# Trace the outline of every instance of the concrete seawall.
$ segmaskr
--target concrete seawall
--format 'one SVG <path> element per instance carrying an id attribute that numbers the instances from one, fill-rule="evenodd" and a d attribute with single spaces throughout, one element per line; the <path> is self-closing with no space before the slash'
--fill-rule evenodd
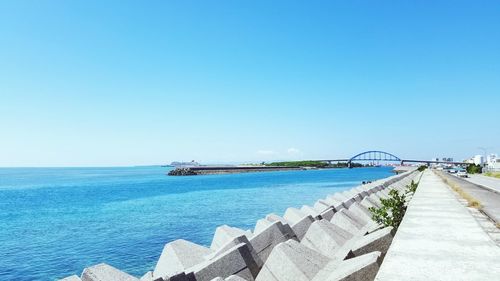
<path id="1" fill-rule="evenodd" d="M 382 228 L 372 220 L 368 207 L 380 207 L 380 198 L 387 198 L 390 189 L 405 190 L 409 182 L 420 179 L 420 173 L 416 171 L 410 171 L 379 180 L 328 196 L 319 200 L 312 206 L 303 205 L 300 209 L 288 208 L 282 216 L 270 214 L 257 221 L 253 230 L 244 230 L 226 225 L 219 226 L 215 231 L 211 246 L 206 247 L 180 239 L 166 244 L 153 271 L 145 273 L 142 277 L 137 278 L 106 264 L 99 264 L 84 269 L 80 277 L 75 275 L 61 280 L 86 281 L 116 281 L 120 280 L 163 281 L 222 281 L 226 280 L 289 281 L 359 280 L 373 280 L 393 239 L 394 231 L 391 227 Z"/>
<path id="2" fill-rule="evenodd" d="M 500 249 L 481 227 L 468 210 L 459 202 L 451 189 L 438 177 L 431 171 L 426 171 L 412 200 L 409 204 L 408 209 L 384 261 L 376 277 L 376 281 L 425 280 L 500 280 Z"/>

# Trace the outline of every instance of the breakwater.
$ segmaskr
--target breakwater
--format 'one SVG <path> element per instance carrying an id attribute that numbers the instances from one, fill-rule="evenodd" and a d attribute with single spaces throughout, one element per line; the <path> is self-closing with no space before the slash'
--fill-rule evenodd
<path id="1" fill-rule="evenodd" d="M 333 194 L 319 200 L 312 206 L 304 206 L 300 209 L 288 208 L 282 217 L 272 213 L 257 221 L 253 230 L 245 230 L 225 225 L 217 228 L 210 247 L 206 247 L 184 240 L 176 240 L 166 245 L 153 271 L 145 273 L 140 280 L 170 280 L 203 281 L 218 280 L 297 281 L 346 280 L 372 280 L 377 272 L 380 264 L 392 240 L 394 232 L 391 228 L 382 228 L 371 220 L 367 207 L 380 206 L 380 198 L 386 198 L 390 189 L 404 190 L 407 184 L 418 177 L 419 173 L 414 170 L 359 186 L 347 191 Z M 89 281 L 106 280 L 139 280 L 139 279 L 106 264 L 99 264 L 85 269 L 80 277 L 72 276 L 65 279 Z"/>
<path id="2" fill-rule="evenodd" d="M 168 172 L 168 176 L 189 176 L 196 175 L 219 174 L 243 173 L 254 172 L 260 172 L 283 171 L 305 170 L 308 168 L 298 167 L 292 167 L 270 166 L 198 166 L 196 167 L 179 167 L 172 170 Z"/>

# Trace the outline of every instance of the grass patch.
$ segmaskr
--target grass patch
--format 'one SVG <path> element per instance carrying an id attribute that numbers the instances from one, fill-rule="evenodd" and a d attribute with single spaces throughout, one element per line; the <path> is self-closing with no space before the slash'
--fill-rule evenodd
<path id="1" fill-rule="evenodd" d="M 483 174 L 490 177 L 499 178 L 500 180 L 500 172 L 487 172 Z"/>
<path id="2" fill-rule="evenodd" d="M 458 185 L 450 181 L 440 174 L 438 174 L 441 178 L 441 179 L 464 199 L 468 202 L 468 206 L 471 207 L 478 209 L 481 209 L 482 207 L 481 203 L 475 198 L 466 192 Z"/>

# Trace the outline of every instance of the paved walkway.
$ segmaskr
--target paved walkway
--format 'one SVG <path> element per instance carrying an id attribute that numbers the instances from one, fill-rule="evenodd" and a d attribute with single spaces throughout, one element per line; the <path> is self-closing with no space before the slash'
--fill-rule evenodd
<path id="1" fill-rule="evenodd" d="M 449 181 L 454 183 L 458 185 L 466 192 L 470 195 L 475 198 L 481 203 L 482 207 L 482 211 L 497 223 L 500 223 L 500 193 L 497 193 L 489 189 L 475 184 L 462 178 L 457 177 L 444 172 L 438 172 L 445 176 Z"/>
<path id="2" fill-rule="evenodd" d="M 468 179 L 467 177 L 466 180 L 470 182 L 475 184 L 480 185 L 498 192 L 500 192 L 500 179 L 481 175 L 474 174 L 470 174 Z"/>
<path id="3" fill-rule="evenodd" d="M 467 209 L 458 201 L 453 192 L 440 178 L 431 171 L 426 170 L 415 193 L 403 221 L 399 228 L 388 252 L 375 279 L 379 281 L 426 280 L 499 280 L 500 272 L 500 249 L 483 230 Z"/>

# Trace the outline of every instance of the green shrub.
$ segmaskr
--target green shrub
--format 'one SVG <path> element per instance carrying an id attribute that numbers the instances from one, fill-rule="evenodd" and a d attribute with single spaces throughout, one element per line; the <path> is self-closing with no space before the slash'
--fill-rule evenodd
<path id="1" fill-rule="evenodd" d="M 466 169 L 467 173 L 472 174 L 481 173 L 482 171 L 482 167 L 479 165 L 473 164 L 469 164 L 471 165 L 468 165 Z"/>
<path id="2" fill-rule="evenodd" d="M 418 167 L 418 171 L 423 172 L 426 168 L 427 170 L 427 166 L 423 165 Z"/>
<path id="3" fill-rule="evenodd" d="M 411 194 L 413 195 L 415 193 L 418 186 L 419 185 L 412 180 L 410 184 L 408 185 L 407 186 L 406 194 L 412 193 Z"/>
<path id="4" fill-rule="evenodd" d="M 406 210 L 406 194 L 400 194 L 397 190 L 393 189 L 388 193 L 390 198 L 386 199 L 380 199 L 382 207 L 378 208 L 370 207 L 369 210 L 372 214 L 372 219 L 379 224 L 386 226 L 393 226 L 396 230 L 399 226 L 402 220 Z"/>

